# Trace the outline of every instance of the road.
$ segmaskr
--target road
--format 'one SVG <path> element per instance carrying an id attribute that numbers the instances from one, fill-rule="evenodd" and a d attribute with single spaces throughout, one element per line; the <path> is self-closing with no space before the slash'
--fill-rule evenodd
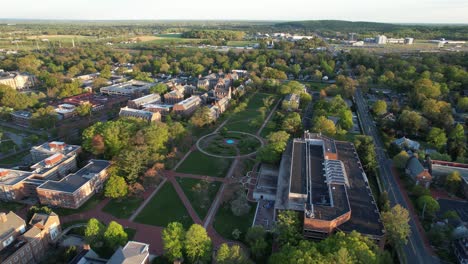
<path id="1" fill-rule="evenodd" d="M 392 172 L 392 161 L 388 158 L 387 154 L 384 150 L 384 146 L 374 122 L 369 113 L 367 104 L 363 97 L 362 92 L 358 89 L 354 97 L 358 112 L 364 134 L 371 136 L 374 140 L 376 148 L 376 152 L 379 166 L 380 177 L 384 187 L 387 192 L 392 206 L 398 204 L 408 209 L 408 205 L 402 194 L 402 191 L 396 181 L 396 177 Z M 417 227 L 413 217 L 410 217 L 411 234 L 408 238 L 408 243 L 403 248 L 405 258 L 399 258 L 404 261 L 406 258 L 406 263 L 422 263 L 426 264 L 431 263 L 440 263 L 439 259 L 432 255 L 432 253 L 425 247 L 423 238 Z"/>

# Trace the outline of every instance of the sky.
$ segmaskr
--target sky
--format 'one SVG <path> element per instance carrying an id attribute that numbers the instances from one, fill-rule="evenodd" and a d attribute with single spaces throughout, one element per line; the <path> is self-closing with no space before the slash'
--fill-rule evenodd
<path id="1" fill-rule="evenodd" d="M 31 19 L 99 20 L 244 20 L 286 20 L 291 21 L 306 20 L 335 19 L 339 20 L 407 23 L 468 23 L 468 0 L 325 0 L 206 0 L 68 0 L 1 0 L 0 18 Z"/>

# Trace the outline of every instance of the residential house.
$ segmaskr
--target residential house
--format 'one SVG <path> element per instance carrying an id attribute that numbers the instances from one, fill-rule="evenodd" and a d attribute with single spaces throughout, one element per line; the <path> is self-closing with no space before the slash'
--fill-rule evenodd
<path id="1" fill-rule="evenodd" d="M 119 116 L 122 117 L 133 117 L 145 120 L 149 123 L 159 121 L 161 121 L 161 114 L 158 112 L 152 112 L 144 110 L 133 109 L 131 108 L 125 107 L 120 109 Z"/>
<path id="2" fill-rule="evenodd" d="M 411 156 L 408 160 L 406 166 L 405 173 L 409 176 L 414 180 L 416 185 L 420 185 L 426 188 L 428 188 L 430 184 L 432 181 L 432 177 L 428 170 L 422 165 L 417 156 Z"/>
<path id="3" fill-rule="evenodd" d="M 300 100 L 300 96 L 296 94 L 290 94 L 286 95 L 282 103 L 282 108 L 287 110 L 289 111 L 293 111 L 298 109 L 299 108 Z"/>
<path id="4" fill-rule="evenodd" d="M 392 143 L 396 145 L 401 149 L 410 149 L 414 151 L 417 150 L 419 150 L 420 146 L 420 143 L 416 141 L 409 139 L 405 137 L 401 137 L 403 138 L 395 139 Z"/>
<path id="5" fill-rule="evenodd" d="M 26 231 L 26 224 L 24 220 L 13 212 L 9 212 L 8 214 L 0 213 L 0 238 L 3 240 L 0 246 L 0 262 L 4 264 L 20 264 L 38 263 L 47 251 L 51 244 L 56 242 L 61 230 L 59 217 L 55 213 L 47 214 L 35 213 L 29 223 L 29 227 Z"/>

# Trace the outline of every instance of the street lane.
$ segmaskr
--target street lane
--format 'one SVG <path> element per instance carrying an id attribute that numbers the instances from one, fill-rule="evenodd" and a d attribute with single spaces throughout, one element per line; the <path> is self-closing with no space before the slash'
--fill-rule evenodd
<path id="1" fill-rule="evenodd" d="M 362 129 L 366 135 L 371 136 L 374 140 L 376 148 L 376 153 L 379 165 L 380 178 L 383 184 L 384 189 L 388 192 L 389 199 L 392 206 L 399 204 L 408 210 L 408 205 L 405 200 L 400 189 L 392 172 L 392 162 L 389 158 L 384 150 L 384 146 L 373 120 L 369 113 L 369 109 L 360 89 L 357 89 L 354 99 L 362 125 Z M 440 262 L 437 257 L 433 256 L 429 250 L 425 247 L 423 238 L 417 227 L 412 215 L 410 212 L 410 223 L 411 233 L 408 239 L 408 243 L 403 248 L 404 256 L 399 258 L 407 263 L 438 263 Z"/>

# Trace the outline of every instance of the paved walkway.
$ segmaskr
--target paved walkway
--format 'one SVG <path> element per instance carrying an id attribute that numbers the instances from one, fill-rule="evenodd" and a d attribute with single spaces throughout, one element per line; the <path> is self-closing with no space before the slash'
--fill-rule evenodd
<path id="1" fill-rule="evenodd" d="M 274 107 L 270 112 L 266 119 L 265 120 L 262 125 L 257 132 L 256 135 L 259 136 L 266 125 L 269 121 L 273 114 L 276 110 L 278 106 L 281 101 L 281 99 L 279 99 L 277 103 L 276 103 Z"/>
<path id="2" fill-rule="evenodd" d="M 206 138 L 210 136 L 213 136 L 217 134 L 217 132 L 215 132 L 206 135 L 198 139 L 195 145 L 197 149 L 205 155 L 217 158 L 245 158 L 250 157 L 256 154 L 258 152 L 256 151 L 242 155 L 240 155 L 239 150 L 236 146 L 236 149 L 237 155 L 235 156 L 219 155 L 210 153 L 206 151 L 202 148 L 200 146 L 200 142 Z M 237 133 L 249 136 L 254 137 L 261 143 L 261 147 L 263 147 L 265 143 L 263 139 L 264 138 L 262 138 L 256 134 L 256 135 L 244 132 L 238 131 L 230 131 L 230 133 Z"/>
<path id="3" fill-rule="evenodd" d="M 131 228 L 136 230 L 134 240 L 150 244 L 150 253 L 159 255 L 163 253 L 162 233 L 163 227 L 149 225 L 133 222 L 136 217 L 156 194 L 164 184 L 168 181 L 173 185 L 177 193 L 194 222 L 203 225 L 211 238 L 215 248 L 219 247 L 222 243 L 237 244 L 245 248 L 245 246 L 238 242 L 225 239 L 216 232 L 213 226 L 213 220 L 222 201 L 226 185 L 231 183 L 238 182 L 238 179 L 233 179 L 233 175 L 241 156 L 236 156 L 225 178 L 174 172 L 183 162 L 188 157 L 192 151 L 196 150 L 196 143 L 191 148 L 177 164 L 172 170 L 168 170 L 162 171 L 166 178 L 161 182 L 157 188 L 146 190 L 143 195 L 144 201 L 129 219 L 120 219 L 102 211 L 110 200 L 105 199 L 91 210 L 84 212 L 61 217 L 61 222 L 64 223 L 87 220 L 91 218 L 96 218 L 107 224 L 111 221 L 115 221 L 127 228 Z M 202 221 L 192 206 L 190 202 L 177 181 L 175 177 L 190 178 L 212 181 L 217 181 L 223 183 L 218 191 L 206 217 Z M 279 100 L 266 119 L 256 134 L 258 136 L 269 120 L 279 104 Z M 214 133 L 218 132 L 229 120 L 229 117 L 215 129 Z M 250 200 L 252 201 L 251 194 L 255 185 L 250 184 L 248 190 Z M 253 170 L 255 172 L 258 167 L 259 163 L 256 163 Z M 163 212 L 154 212 L 157 213 L 165 213 Z M 254 172 L 253 176 L 256 177 Z"/>

